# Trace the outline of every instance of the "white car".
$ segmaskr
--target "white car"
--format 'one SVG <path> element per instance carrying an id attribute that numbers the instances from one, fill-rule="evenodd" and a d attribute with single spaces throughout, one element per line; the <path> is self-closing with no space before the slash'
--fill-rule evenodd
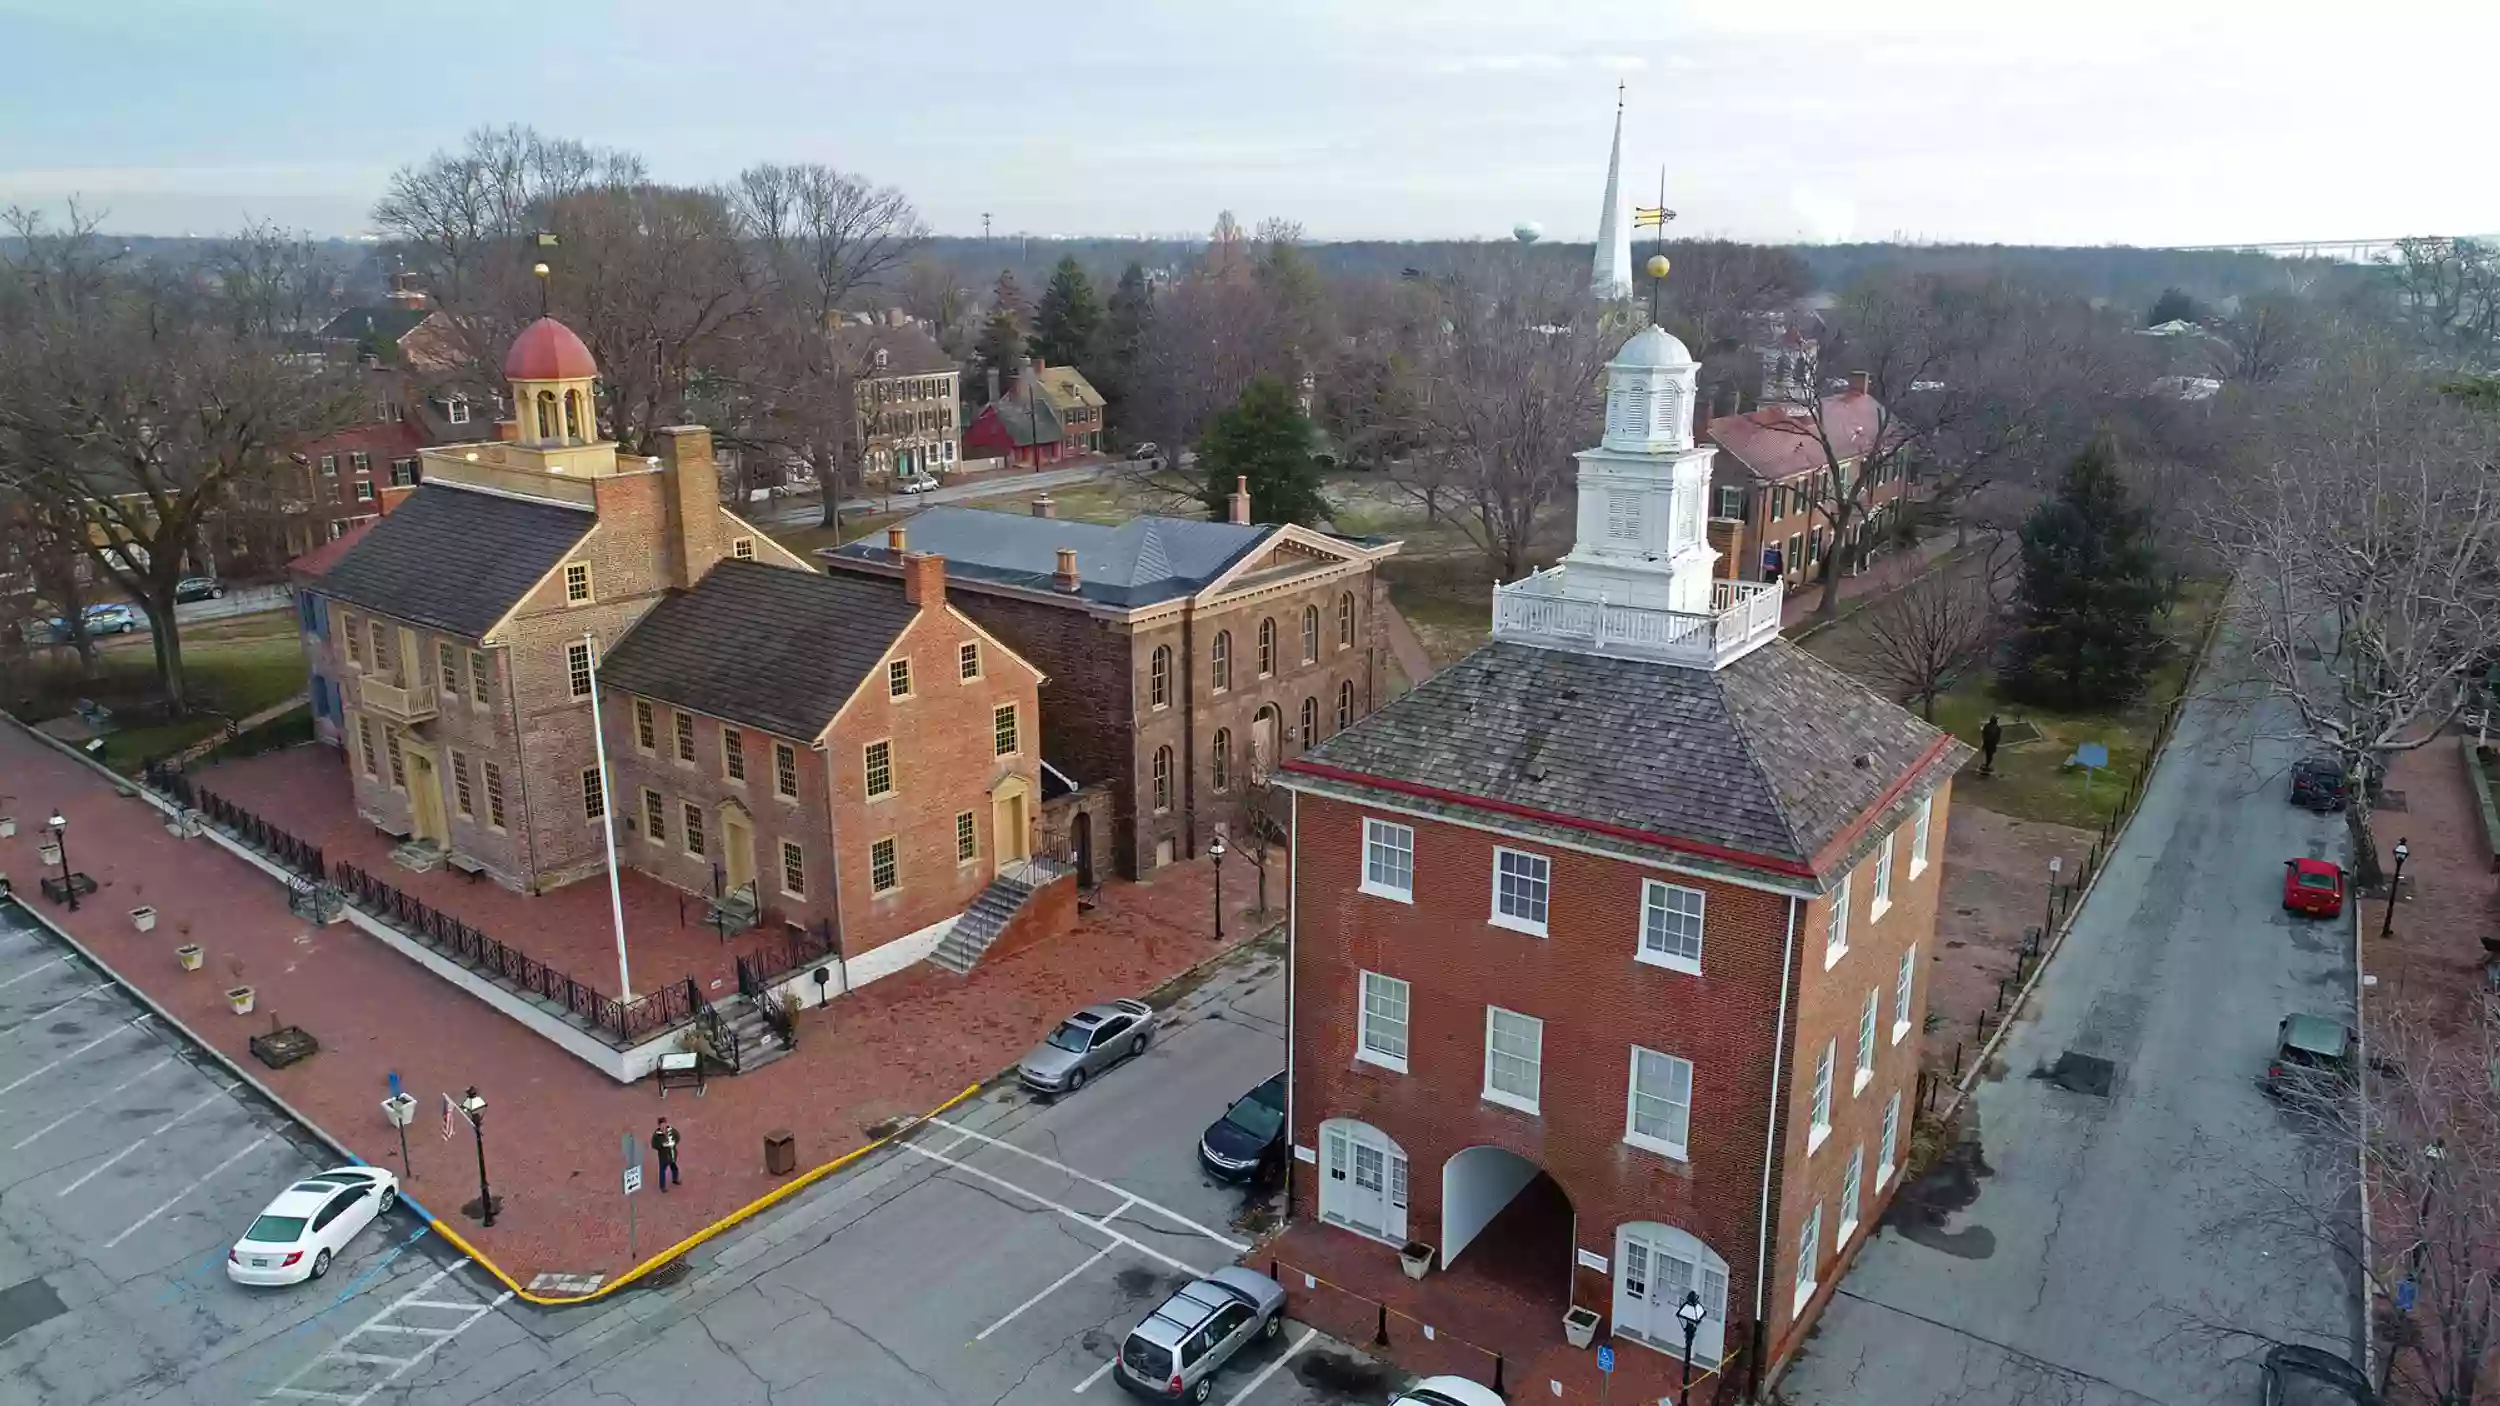
<path id="1" fill-rule="evenodd" d="M 1464 1377 L 1444 1374 L 1422 1380 L 1392 1400 L 1389 1406 L 1507 1406 L 1503 1399 L 1488 1388 Z"/>
<path id="2" fill-rule="evenodd" d="M 898 477 L 895 482 L 895 492 L 905 495 L 918 495 L 936 491 L 941 485 L 936 478 L 923 474 Z"/>
<path id="3" fill-rule="evenodd" d="M 274 1199 L 230 1250 L 225 1267 L 230 1280 L 248 1285 L 284 1285 L 322 1278 L 335 1258 L 361 1230 L 396 1205 L 396 1176 L 376 1166 L 340 1167 L 302 1178 Z"/>

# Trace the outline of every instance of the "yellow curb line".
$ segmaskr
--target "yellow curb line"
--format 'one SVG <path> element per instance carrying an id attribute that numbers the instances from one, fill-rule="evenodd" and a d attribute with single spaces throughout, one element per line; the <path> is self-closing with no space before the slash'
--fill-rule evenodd
<path id="1" fill-rule="evenodd" d="M 692 1234 L 589 1294 L 555 1297 L 532 1294 L 439 1217 L 430 1221 L 433 1228 L 507 1287 L 517 1297 L 529 1303 L 545 1307 L 577 1305 L 601 1299 L 624 1288 L 726 1230 L 775 1205 L 885 1145 L 932 1118 L 949 1111 L 978 1093 L 984 1085 L 975 1083 L 926 1113 L 906 1121 L 892 1133 L 814 1168 Z"/>

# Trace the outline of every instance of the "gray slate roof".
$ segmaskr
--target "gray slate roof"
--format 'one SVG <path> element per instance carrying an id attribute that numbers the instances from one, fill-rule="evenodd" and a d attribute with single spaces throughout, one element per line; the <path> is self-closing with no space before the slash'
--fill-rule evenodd
<path id="1" fill-rule="evenodd" d="M 432 315 L 430 308 L 411 308 L 383 304 L 346 309 L 335 316 L 319 333 L 321 339 L 335 341 L 361 341 L 369 336 L 381 342 L 396 343 Z"/>
<path id="2" fill-rule="evenodd" d="M 853 694 L 918 612 L 904 597 L 900 581 L 849 575 L 835 576 L 729 558 L 719 563 L 691 590 L 671 593 L 616 644 L 600 668 L 602 684 L 802 741 L 814 738 Z"/>
<path id="3" fill-rule="evenodd" d="M 861 375 L 867 379 L 959 372 L 959 364 L 928 334 L 915 325 L 906 326 L 845 324 L 829 333 L 838 347 L 847 352 L 857 350 L 862 356 Z M 887 364 L 880 369 L 873 364 L 873 354 L 880 349 L 887 354 Z"/>
<path id="4" fill-rule="evenodd" d="M 380 613 L 468 638 L 479 638 L 581 541 L 597 521 L 591 510 L 425 483 L 373 525 L 362 541 L 322 574 L 319 593 Z"/>
<path id="5" fill-rule="evenodd" d="M 1945 735 L 1799 648 L 1780 640 L 1713 671 L 1497 642 L 1483 647 L 1365 720 L 1312 748 L 1304 757 L 1323 766 L 1805 866 L 1927 756 Z"/>
<path id="6" fill-rule="evenodd" d="M 1270 538 L 1274 528 L 1166 517 L 1142 516 L 1116 527 L 1070 520 L 939 505 L 904 520 L 907 552 L 942 555 L 950 580 L 983 581 L 1055 593 L 1056 551 L 1074 547 L 1083 588 L 1076 595 L 1089 602 L 1124 607 L 1143 606 L 1196 593 Z M 859 562 L 893 565 L 883 534 L 874 535 L 819 554 L 830 563 Z"/>

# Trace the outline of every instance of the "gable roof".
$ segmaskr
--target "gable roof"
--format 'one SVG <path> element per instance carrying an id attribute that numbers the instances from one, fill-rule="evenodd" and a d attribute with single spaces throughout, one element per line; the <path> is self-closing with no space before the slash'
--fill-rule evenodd
<path id="1" fill-rule="evenodd" d="M 317 546 L 292 560 L 288 565 L 289 575 L 308 581 L 319 580 L 335 564 L 358 545 L 380 519 L 379 515 L 359 521 L 344 531 L 339 536 Z"/>
<path id="2" fill-rule="evenodd" d="M 950 581 L 987 582 L 1122 608 L 1149 605 L 1194 594 L 1267 541 L 1279 528 L 1153 516 L 1135 518 L 1119 527 L 948 505 L 929 508 L 903 521 L 907 553 L 928 552 L 945 557 Z M 850 563 L 898 566 L 879 534 L 817 554 L 831 565 Z M 1059 592 L 1054 583 L 1058 549 L 1074 548 L 1082 587 L 1075 593 Z"/>
<path id="3" fill-rule="evenodd" d="M 817 737 L 919 613 L 904 597 L 900 581 L 853 575 L 833 576 L 733 558 L 721 561 L 691 590 L 672 592 L 621 639 L 600 667 L 606 685 L 802 741 Z"/>
<path id="4" fill-rule="evenodd" d="M 323 594 L 383 614 L 471 639 L 482 637 L 587 535 L 597 520 L 589 509 L 428 483 L 418 486 L 322 575 Z"/>
<path id="5" fill-rule="evenodd" d="M 1284 766 L 1285 772 L 1433 794 L 1457 803 L 1639 837 L 1733 863 L 1802 877 L 1813 875 L 1824 851 L 1870 809 L 1915 801 L 1923 779 L 1956 769 L 1970 750 L 1792 644 L 1776 640 L 1716 672 L 1496 641 Z"/>
<path id="6" fill-rule="evenodd" d="M 960 366 L 934 339 L 916 325 L 848 324 L 835 328 L 828 334 L 842 352 L 858 351 L 862 357 L 860 375 L 867 379 L 959 372 Z M 888 362 L 881 368 L 874 366 L 874 352 L 885 351 Z"/>
<path id="7" fill-rule="evenodd" d="M 1827 466 L 1824 451 L 1803 406 L 1767 405 L 1744 414 L 1714 418 L 1706 423 L 1703 433 L 1757 479 L 1777 483 Z M 1824 397 L 1824 426 L 1837 453 L 1845 460 L 1857 458 L 1872 450 L 1884 421 L 1881 403 L 1870 395 L 1854 392 Z"/>
<path id="8" fill-rule="evenodd" d="M 1055 444 L 1065 437 L 1065 428 L 1060 416 L 1047 397 L 1036 393 L 1027 385 L 1021 383 L 984 408 L 982 415 L 992 417 L 1018 448 Z"/>
<path id="9" fill-rule="evenodd" d="M 335 316 L 319 333 L 321 339 L 335 341 L 362 341 L 368 338 L 394 344 L 398 343 L 433 315 L 433 309 L 426 307 L 405 307 L 393 304 L 380 304 L 346 309 Z"/>
<path id="10" fill-rule="evenodd" d="M 1043 394 L 1057 411 L 1064 412 L 1085 407 L 1102 408 L 1107 402 L 1076 367 L 1066 365 L 1042 365 L 1033 374 Z"/>

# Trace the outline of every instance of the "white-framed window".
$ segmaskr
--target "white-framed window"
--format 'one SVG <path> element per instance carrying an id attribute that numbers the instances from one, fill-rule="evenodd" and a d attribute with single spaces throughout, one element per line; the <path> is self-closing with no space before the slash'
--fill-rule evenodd
<path id="1" fill-rule="evenodd" d="M 1409 826 L 1367 817 L 1364 823 L 1364 869 L 1359 891 L 1407 903 L 1413 902 L 1414 830 Z"/>
<path id="2" fill-rule="evenodd" d="M 1735 485 L 1721 485 L 1718 490 L 1718 516 L 1723 519 L 1741 519 L 1743 515 L 1743 488 Z"/>
<path id="3" fill-rule="evenodd" d="M 676 761 L 689 765 L 695 762 L 697 753 L 695 720 L 692 714 L 680 710 L 673 713 L 673 739 Z"/>
<path id="4" fill-rule="evenodd" d="M 893 770 L 892 745 L 891 740 L 879 740 L 866 745 L 863 750 L 863 774 L 865 794 L 872 799 L 892 795 L 895 790 Z"/>
<path id="5" fill-rule="evenodd" d="M 890 698 L 907 699 L 913 695 L 912 676 L 910 660 L 906 657 L 889 660 L 887 666 L 887 681 Z"/>
<path id="6" fill-rule="evenodd" d="M 977 642 L 968 641 L 960 644 L 958 655 L 959 681 L 977 681 L 982 675 L 980 648 Z"/>
<path id="7" fill-rule="evenodd" d="M 1158 645 L 1150 655 L 1149 687 L 1150 707 L 1158 711 L 1170 706 L 1172 653 L 1168 646 Z"/>
<path id="8" fill-rule="evenodd" d="M 774 746 L 776 795 L 786 799 L 796 799 L 798 794 L 798 778 L 796 747 L 784 742 L 776 742 Z"/>
<path id="9" fill-rule="evenodd" d="M 1409 984 L 1403 980 L 1366 970 L 1361 973 L 1361 1005 L 1356 1058 L 1403 1073 L 1407 1068 L 1409 1017 Z"/>
<path id="10" fill-rule="evenodd" d="M 753 537 L 742 536 L 732 539 L 732 558 L 739 560 L 751 561 L 755 559 L 755 546 Z"/>
<path id="11" fill-rule="evenodd" d="M 589 603 L 593 598 L 593 594 L 590 565 L 583 563 L 569 563 L 563 569 L 564 593 L 567 604 Z"/>
<path id="12" fill-rule="evenodd" d="M 1879 1191 L 1888 1184 L 1895 1169 L 1901 1101 L 1901 1095 L 1897 1090 L 1888 1103 L 1882 1125 L 1875 1185 Z"/>
<path id="13" fill-rule="evenodd" d="M 1870 987 L 1863 1002 L 1857 1037 L 1856 1062 L 1852 1084 L 1852 1097 L 1861 1094 L 1874 1078 L 1874 1062 L 1877 1045 L 1878 992 Z"/>
<path id="14" fill-rule="evenodd" d="M 336 476 L 338 469 L 338 463 L 336 454 L 325 454 L 320 457 L 321 472 L 326 476 Z"/>
<path id="15" fill-rule="evenodd" d="M 1917 878 L 1929 864 L 1930 832 L 1934 797 L 1931 793 L 1921 800 L 1914 821 L 1908 874 L 1911 879 Z"/>
<path id="16" fill-rule="evenodd" d="M 1898 830 L 1887 833 L 1877 853 L 1873 879 L 1873 890 L 1870 902 L 1870 922 L 1880 919 L 1891 905 L 1891 890 L 1894 856 Z"/>
<path id="17" fill-rule="evenodd" d="M 1649 879 L 1643 885 L 1641 932 L 1635 960 L 1697 975 L 1700 971 L 1706 895 L 1701 890 Z"/>
<path id="18" fill-rule="evenodd" d="M 1890 1035 L 1890 1042 L 1897 1043 L 1909 1033 L 1916 972 L 1915 962 L 1917 949 L 1914 943 L 1901 957 L 1896 976 L 1893 1001 L 1894 1015 Z"/>
<path id="19" fill-rule="evenodd" d="M 1689 1060 L 1634 1045 L 1631 1052 L 1625 1142 L 1683 1161 L 1687 1158 L 1693 1067 Z"/>
<path id="20" fill-rule="evenodd" d="M 782 891 L 786 896 L 803 899 L 806 894 L 806 869 L 804 848 L 797 843 L 786 839 L 780 842 L 782 877 Z"/>
<path id="21" fill-rule="evenodd" d="M 1810 1211 L 1800 1231 L 1792 1312 L 1801 1313 L 1816 1291 L 1820 1257 L 1823 1206 L 1818 1201 Z"/>
<path id="22" fill-rule="evenodd" d="M 872 842 L 870 873 L 873 893 L 886 894 L 899 888 L 899 874 L 896 838 L 886 837 Z"/>
<path id="23" fill-rule="evenodd" d="M 374 485 L 368 480 L 360 480 L 355 485 L 354 495 L 357 502 L 370 502 L 375 501 L 376 494 Z"/>
<path id="24" fill-rule="evenodd" d="M 606 814 L 604 781 L 598 767 L 584 768 L 580 774 L 584 822 L 595 822 L 603 820 Z"/>
<path id="25" fill-rule="evenodd" d="M 1824 964 L 1827 970 L 1836 965 L 1848 949 L 1848 913 L 1851 887 L 1850 876 L 1844 875 L 1833 893 L 1827 918 Z"/>
<path id="26" fill-rule="evenodd" d="M 1832 1085 L 1837 1042 L 1828 1039 L 1816 1062 L 1811 1099 L 1807 1152 L 1810 1156 L 1831 1134 Z"/>
<path id="27" fill-rule="evenodd" d="M 1863 1149 L 1862 1145 L 1853 1149 L 1845 1169 L 1840 1194 L 1839 1220 L 1835 1232 L 1836 1246 L 1845 1247 L 1853 1237 L 1860 1221 L 1862 1181 Z"/>
<path id="28" fill-rule="evenodd" d="M 680 808 L 680 828 L 684 852 L 691 857 L 702 858 L 708 855 L 706 815 L 702 807 L 692 802 L 684 802 Z"/>
<path id="29" fill-rule="evenodd" d="M 1550 894 L 1550 862 L 1545 856 L 1498 847 L 1495 852 L 1491 923 L 1540 936 L 1547 934 L 1548 901 Z"/>
<path id="30" fill-rule="evenodd" d="M 567 646 L 566 659 L 568 682 L 571 698 L 588 699 L 592 690 L 593 651 L 589 641 L 575 641 Z"/>
<path id="31" fill-rule="evenodd" d="M 642 792 L 645 838 L 649 844 L 664 846 L 667 842 L 666 804 L 660 793 L 646 788 Z"/>
<path id="32" fill-rule="evenodd" d="M 1541 1080 L 1542 1020 L 1489 1005 L 1487 1011 L 1483 1099 L 1531 1113 L 1538 1112 Z"/>
<path id="33" fill-rule="evenodd" d="M 454 396 L 445 400 L 446 418 L 449 424 L 464 424 L 470 422 L 470 406 L 465 397 Z"/>

